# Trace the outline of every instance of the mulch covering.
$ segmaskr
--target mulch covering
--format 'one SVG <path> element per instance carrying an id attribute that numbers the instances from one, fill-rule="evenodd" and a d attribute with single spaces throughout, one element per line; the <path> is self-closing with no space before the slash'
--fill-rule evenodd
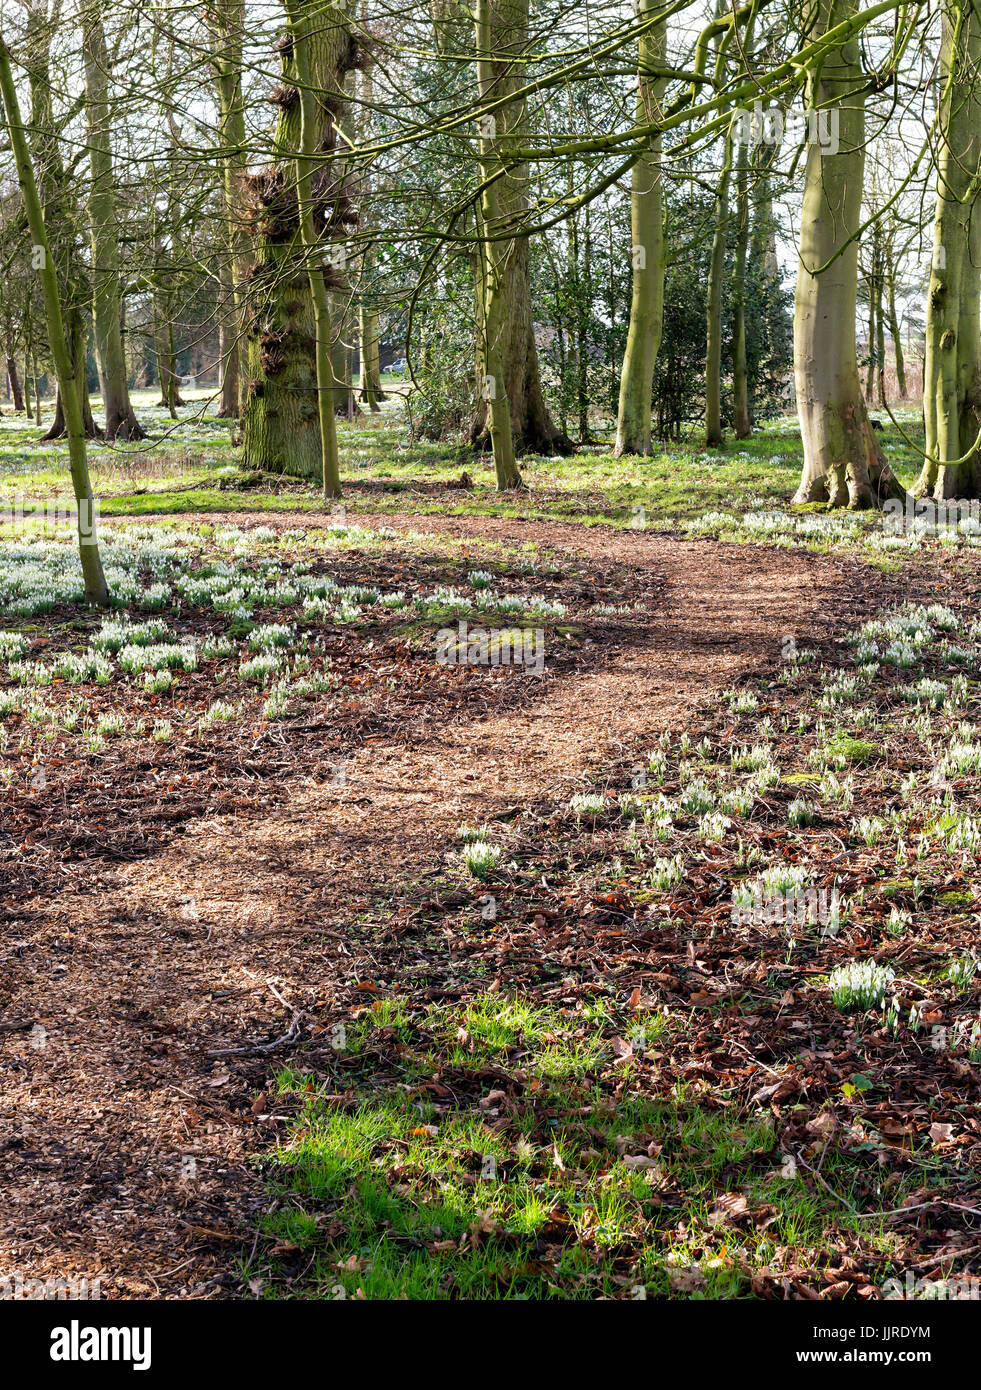
<path id="1" fill-rule="evenodd" d="M 561 559 L 562 575 L 525 586 L 564 599 L 577 632 L 550 646 L 545 678 L 470 668 L 444 669 L 413 635 L 335 629 L 329 640 L 340 689 L 284 721 L 225 727 L 168 744 L 114 744 L 92 757 L 55 744 L 43 793 L 32 789 L 19 766 L 3 800 L 0 1159 L 0 1265 L 25 1277 L 101 1277 L 103 1297 L 228 1297 L 241 1293 L 237 1261 L 259 1245 L 255 1222 L 269 1198 L 251 1159 L 287 1136 L 293 1107 L 274 1100 L 270 1072 L 286 1060 L 331 1077 L 343 1098 L 344 1071 L 322 1034 L 389 994 L 445 1003 L 492 985 L 566 1008 L 601 994 L 623 1018 L 609 1037 L 615 1063 L 628 1017 L 661 1006 L 692 1011 L 692 1027 L 670 1031 L 655 1050 L 604 1076 L 607 1094 L 669 1095 L 683 1077 L 703 1106 L 765 1108 L 777 1118 L 779 1143 L 754 1161 L 771 1167 L 788 1151 L 821 1183 L 822 1154 L 831 1142 L 866 1153 L 870 1201 L 902 1175 L 911 1144 L 937 1125 L 952 1181 L 889 1219 L 922 1273 L 974 1253 L 980 1137 L 974 1068 L 901 1038 L 865 1033 L 806 987 L 846 949 L 824 941 L 788 960 L 780 932 L 732 927 L 724 853 L 709 853 L 675 898 L 652 907 L 628 884 L 609 886 L 616 836 L 578 824 L 565 807 L 587 772 L 622 788 L 637 757 L 659 730 L 684 728 L 722 743 L 746 737 L 709 697 L 724 686 L 776 667 L 786 632 L 817 646 L 899 598 L 899 582 L 844 559 L 502 519 L 384 517 L 384 524 L 539 544 Z M 495 931 L 473 932 L 474 905 L 485 885 L 446 889 L 447 856 L 460 821 L 497 821 L 519 866 L 499 888 L 508 905 Z M 809 1270 L 779 1260 L 753 1277 L 758 1295 L 807 1297 L 873 1288 L 875 1256 L 831 1227 Z M 894 949 L 905 976 L 973 937 L 970 917 L 937 909 L 923 935 Z M 417 560 L 348 553 L 341 562 L 357 582 L 452 578 Z M 779 798 L 748 829 L 753 843 L 775 857 L 787 846 Z M 846 892 L 885 873 L 871 851 L 838 866 Z M 650 613 L 586 620 L 581 604 L 627 600 L 648 602 Z M 519 1067 L 491 1083 L 513 1107 L 530 1102 Z M 933 599 L 955 590 L 956 574 L 921 570 L 914 579 Z M 194 707 L 227 695 L 203 667 L 192 679 Z M 727 1220 L 760 1224 L 768 1213 L 741 1205 L 733 1172 Z M 874 1069 L 874 1084 L 857 1108 L 841 1085 Z M 295 528 L 298 519 L 252 515 L 222 519 Z M 667 1225 L 685 1197 L 669 1190 L 657 1194 Z M 394 1062 L 382 1037 L 376 1065 L 383 1085 Z M 847 949 L 862 954 L 879 945 L 850 935 Z M 112 708 L 120 693 L 115 684 L 96 692 Z M 785 735 L 780 756 L 806 758 Z M 479 1100 L 452 1086 L 457 1105 Z"/>

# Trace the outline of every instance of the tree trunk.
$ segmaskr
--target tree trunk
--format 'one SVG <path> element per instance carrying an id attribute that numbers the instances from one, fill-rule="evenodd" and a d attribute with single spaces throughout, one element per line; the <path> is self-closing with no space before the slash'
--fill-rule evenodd
<path id="1" fill-rule="evenodd" d="M 589 365 L 589 324 L 593 300 L 592 249 L 592 231 L 591 208 L 587 205 L 583 210 L 583 238 L 581 263 L 577 253 L 576 338 L 576 397 L 578 421 L 577 430 L 579 444 L 585 445 L 591 442 L 590 417 Z"/>
<path id="2" fill-rule="evenodd" d="M 373 412 L 378 412 L 385 395 L 382 391 L 379 352 L 379 316 L 373 300 L 372 276 L 376 260 L 374 244 L 366 239 L 360 265 L 357 319 L 360 363 L 359 400 Z M 359 124 L 359 137 L 364 140 L 370 139 L 370 116 L 373 99 L 373 90 L 371 74 L 369 69 L 361 74 L 359 99 L 361 108 Z M 363 173 L 360 182 L 362 204 L 366 201 L 371 189 L 369 174 Z M 366 236 L 362 220 L 362 239 Z"/>
<path id="3" fill-rule="evenodd" d="M 829 109 L 838 119 L 838 148 L 814 138 L 808 141 L 794 316 L 795 381 L 805 461 L 794 503 L 826 502 L 833 506 L 878 507 L 889 497 L 906 495 L 885 461 L 867 415 L 858 372 L 855 339 L 859 232 L 863 183 L 865 131 L 864 81 L 857 38 L 829 51 L 810 82 L 809 106 Z M 817 21 L 820 34 L 857 14 L 857 0 L 819 0 Z"/>
<path id="4" fill-rule="evenodd" d="M 495 265 L 483 267 L 478 278 L 482 292 L 493 295 L 496 339 L 494 356 L 499 359 L 510 412 L 512 447 L 518 452 L 571 452 L 573 446 L 552 421 L 543 397 L 535 338 L 529 272 L 529 244 L 527 236 L 516 234 L 528 204 L 528 165 L 511 165 L 495 184 L 491 200 L 497 210 L 495 235 L 506 239 L 480 245 L 480 254 Z M 519 88 L 527 80 L 521 59 L 528 46 L 528 0 L 485 0 L 477 13 L 478 87 L 482 95 L 495 102 Z M 500 167 L 501 153 L 528 136 L 524 101 L 515 99 L 481 120 L 481 170 Z M 483 351 L 487 334 L 478 343 L 478 408 L 469 435 L 477 446 L 493 431 L 491 402 L 485 392 L 486 379 L 494 374 Z M 484 32 L 487 48 L 481 48 L 480 32 Z"/>
<path id="5" fill-rule="evenodd" d="M 175 354 L 173 328 L 168 312 L 164 305 L 164 295 L 157 295 L 155 304 L 156 320 L 154 340 L 157 370 L 161 392 L 160 406 L 167 408 L 172 419 L 177 419 L 177 407 L 185 404 L 180 396 Z"/>
<path id="6" fill-rule="evenodd" d="M 220 271 L 222 298 L 220 329 L 220 347 L 222 366 L 219 414 L 222 418 L 239 418 L 244 410 L 244 382 L 242 336 L 244 305 L 244 282 L 248 261 L 248 236 L 243 205 L 243 183 L 246 171 L 247 143 L 242 85 L 242 73 L 245 12 L 243 0 L 216 0 L 211 12 L 215 36 L 214 61 L 218 97 L 225 243 L 225 254 Z"/>
<path id="7" fill-rule="evenodd" d="M 320 133 L 311 57 L 314 32 L 302 0 L 286 0 L 299 93 L 300 125 L 296 162 L 299 230 L 307 265 L 309 286 L 314 308 L 316 377 L 322 456 L 322 484 L 324 497 L 339 497 L 341 493 L 338 447 L 335 421 L 336 379 L 331 358 L 331 318 L 329 298 L 314 221 L 314 199 L 312 181 Z"/>
<path id="8" fill-rule="evenodd" d="M 742 133 L 738 147 L 736 194 L 736 231 L 732 291 L 733 342 L 733 428 L 736 439 L 746 439 L 752 435 L 752 422 L 750 413 L 746 326 L 746 286 L 750 231 L 749 183 L 750 175 L 750 148 L 748 139 Z M 751 30 L 746 37 L 745 45 L 748 49 L 751 44 Z"/>
<path id="9" fill-rule="evenodd" d="M 513 424 L 509 396 L 510 370 L 516 342 L 513 331 L 518 316 L 513 312 L 514 274 L 508 271 L 522 243 L 527 257 L 527 242 L 496 240 L 503 230 L 504 207 L 501 193 L 504 139 L 496 127 L 505 120 L 504 114 L 482 117 L 479 124 L 479 169 L 482 186 L 479 225 L 482 237 L 478 247 L 479 344 L 478 359 L 484 368 L 479 387 L 484 421 L 489 433 L 499 491 L 521 487 L 522 482 L 515 458 Z M 500 60 L 508 28 L 498 0 L 477 0 L 474 14 L 478 95 L 484 101 L 500 95 Z M 515 8 L 519 19 L 524 5 L 520 0 Z M 474 437 L 480 435 L 475 422 Z M 520 115 L 515 124 L 520 127 Z"/>
<path id="10" fill-rule="evenodd" d="M 958 384 L 959 427 L 961 459 L 956 465 L 946 467 L 941 480 L 945 496 L 972 499 L 981 498 L 981 450 L 975 446 L 981 432 L 981 199 L 974 198 L 969 213 L 969 231 L 965 268 L 962 276 L 959 319 Z M 979 53 L 975 52 L 972 68 L 976 78 Z"/>
<path id="11" fill-rule="evenodd" d="M 927 456 L 913 492 L 918 496 L 978 498 L 981 494 L 981 463 L 973 445 L 978 432 L 979 315 L 978 196 L 981 131 L 981 100 L 976 89 L 978 65 L 981 60 L 981 24 L 971 8 L 951 2 L 944 7 L 941 63 L 944 81 L 939 118 L 939 150 L 933 260 L 929 284 L 925 336 L 924 387 L 923 398 Z"/>
<path id="12" fill-rule="evenodd" d="M 103 394 L 106 440 L 134 440 L 146 437 L 130 403 L 121 326 L 121 302 L 116 203 L 111 150 L 107 49 L 102 24 L 90 9 L 83 14 L 83 47 L 85 67 L 87 135 L 90 159 L 89 212 L 92 258 L 94 333 Z"/>
<path id="13" fill-rule="evenodd" d="M 708 276 L 706 305 L 705 438 L 707 447 L 717 447 L 723 445 L 722 412 L 722 318 L 728 210 L 728 195 L 733 153 L 733 135 L 731 128 L 724 142 L 723 163 L 718 182 L 714 207 L 714 228 Z"/>
<path id="14" fill-rule="evenodd" d="M 567 354 L 563 379 L 562 410 L 563 420 L 561 426 L 564 433 L 568 433 L 566 417 L 575 409 L 580 378 L 579 367 L 579 351 L 582 336 L 580 330 L 581 315 L 582 277 L 580 272 L 579 211 L 574 211 L 567 223 L 566 270 L 566 291 L 563 308 L 568 305 L 575 312 L 560 312 L 559 317 L 564 320 L 568 319 L 568 335 Z M 567 190 L 570 202 L 575 193 L 575 169 L 570 166 L 567 177 Z"/>
<path id="15" fill-rule="evenodd" d="M 95 508 L 88 467 L 83 416 L 76 386 L 75 371 L 61 310 L 61 293 L 54 261 L 48 241 L 41 204 L 19 107 L 7 46 L 0 37 L 0 88 L 10 142 L 23 195 L 25 211 L 34 246 L 41 252 L 38 268 L 44 300 L 50 348 L 59 382 L 68 439 L 70 470 L 77 509 L 77 525 L 80 559 L 86 598 L 92 604 L 107 606 L 109 597 L 98 544 Z"/>
<path id="16" fill-rule="evenodd" d="M 753 266 L 755 277 L 775 285 L 779 278 L 779 266 L 777 257 L 771 173 L 778 156 L 780 147 L 777 141 L 770 143 L 760 141 L 752 155 L 752 217 L 749 242 L 748 263 Z M 755 417 L 752 384 L 747 382 L 749 420 L 751 428 L 755 425 Z"/>
<path id="17" fill-rule="evenodd" d="M 9 388 L 13 401 L 14 413 L 19 414 L 23 413 L 25 409 L 24 398 L 18 375 L 16 359 L 12 356 L 6 356 L 6 371 Z"/>
<path id="18" fill-rule="evenodd" d="M 350 287 L 346 284 L 334 293 L 330 310 L 332 322 L 336 324 L 329 351 L 333 374 L 333 399 L 335 416 L 352 421 L 360 411 L 355 399 L 353 375 L 353 343 L 355 324 Z"/>
<path id="19" fill-rule="evenodd" d="M 221 361 L 221 376 L 218 418 L 227 419 L 238 419 L 239 412 L 240 385 L 238 331 L 234 320 L 223 314 L 219 327 L 219 353 Z M 222 271 L 222 298 L 227 299 L 231 293 L 231 287 Z"/>
<path id="20" fill-rule="evenodd" d="M 386 398 L 381 386 L 377 312 L 362 301 L 359 308 L 360 379 L 359 384 L 359 397 L 361 402 L 369 407 L 372 412 L 380 411 L 380 402 Z"/>
<path id="21" fill-rule="evenodd" d="M 74 199 L 59 148 L 58 128 L 53 109 L 50 69 L 50 45 L 56 18 L 52 19 L 45 8 L 31 8 L 26 29 L 24 64 L 28 76 L 31 104 L 30 123 L 32 150 L 38 173 L 37 186 L 50 241 L 48 254 L 54 257 L 55 274 L 59 276 L 63 291 L 62 319 L 84 431 L 87 438 L 102 437 L 91 412 L 85 362 L 88 334 L 81 306 L 91 300 L 76 246 Z M 42 439 L 46 441 L 64 437 L 69 429 L 59 381 L 54 421 Z"/>
<path id="22" fill-rule="evenodd" d="M 95 422 L 88 390 L 86 368 L 86 352 L 88 341 L 88 332 L 80 309 L 74 308 L 69 302 L 64 311 L 63 318 L 66 337 L 73 373 L 75 394 L 77 398 L 85 437 L 89 439 L 102 438 L 103 432 Z M 60 375 L 58 382 L 54 419 L 47 432 L 41 438 L 44 443 L 65 437 L 70 429 L 66 412 Z"/>
<path id="23" fill-rule="evenodd" d="M 309 478 L 323 478 L 324 454 L 318 385 L 318 344 L 316 317 L 294 189 L 293 161 L 301 146 L 300 105 L 292 40 L 288 35 L 280 45 L 282 85 L 273 96 L 280 108 L 274 139 L 275 162 L 244 180 L 251 199 L 256 258 L 247 275 L 248 288 L 245 321 L 248 349 L 243 455 L 247 467 Z M 357 219 L 334 152 L 338 144 L 335 122 L 344 106 L 343 77 L 363 61 L 363 53 L 340 12 L 303 0 L 302 14 L 317 19 L 304 43 L 313 89 L 319 93 L 314 148 L 320 152 L 311 183 L 313 225 L 318 241 L 344 236 Z M 324 273 L 328 290 L 339 283 L 336 269 L 329 267 Z"/>
<path id="24" fill-rule="evenodd" d="M 896 307 L 896 295 L 895 270 L 890 259 L 887 269 L 887 304 L 889 328 L 893 345 L 898 393 L 900 400 L 905 400 L 907 395 L 907 384 L 901 330 Z"/>
<path id="25" fill-rule="evenodd" d="M 885 372 L 886 359 L 885 354 L 885 331 L 883 301 L 883 279 L 880 260 L 880 269 L 876 279 L 876 344 L 875 348 L 876 358 L 876 371 L 878 403 L 881 408 L 886 407 Z"/>
<path id="26" fill-rule="evenodd" d="M 634 165 L 631 179 L 632 295 L 628 332 L 620 379 L 615 456 L 651 453 L 651 417 L 653 374 L 662 331 L 665 269 L 662 195 L 661 136 L 656 132 Z M 646 75 L 651 68 L 664 63 L 666 40 L 666 20 L 648 31 L 640 37 L 636 120 L 638 125 L 652 125 L 660 115 L 667 80 Z M 657 12 L 657 0 L 638 0 L 638 15 L 642 20 Z"/>
<path id="27" fill-rule="evenodd" d="M 869 311 L 867 331 L 867 359 L 864 391 L 866 402 L 870 405 L 873 399 L 875 376 L 876 306 L 874 291 L 874 275 L 869 278 L 868 290 L 869 296 Z"/>

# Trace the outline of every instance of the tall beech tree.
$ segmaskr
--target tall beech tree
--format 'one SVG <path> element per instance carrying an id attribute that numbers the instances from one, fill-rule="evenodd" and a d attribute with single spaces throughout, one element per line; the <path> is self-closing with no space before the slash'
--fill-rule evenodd
<path id="1" fill-rule="evenodd" d="M 315 30 L 301 0 L 285 0 L 293 48 L 292 57 L 297 79 L 300 116 L 300 137 L 296 160 L 296 182 L 300 236 L 306 258 L 308 279 L 314 311 L 316 382 L 322 458 L 322 482 L 324 497 L 337 497 L 341 494 L 334 400 L 335 381 L 331 350 L 331 319 L 329 298 L 314 219 L 313 173 L 316 165 L 319 125 L 310 54 Z"/>
<path id="2" fill-rule="evenodd" d="M 722 405 L 723 389 L 722 377 L 724 298 L 729 212 L 729 195 L 737 137 L 734 124 L 730 123 L 726 130 L 722 146 L 721 165 L 716 182 L 712 223 L 712 241 L 709 261 L 706 303 L 705 422 L 705 439 L 708 447 L 723 445 Z M 728 64 L 727 55 L 735 34 L 736 16 L 728 12 L 724 0 L 717 0 L 715 28 L 717 32 L 716 60 L 714 77 L 716 89 L 722 91 L 726 84 Z M 752 40 L 750 23 L 742 40 L 742 50 L 748 49 Z M 745 258 L 742 267 L 745 280 Z"/>
<path id="3" fill-rule="evenodd" d="M 651 453 L 651 401 L 654 367 L 660 343 L 663 321 L 665 265 L 661 155 L 662 139 L 657 127 L 667 80 L 656 75 L 657 68 L 665 66 L 666 20 L 642 32 L 639 42 L 637 124 L 655 127 L 631 171 L 631 226 L 632 292 L 629 325 L 620 378 L 615 455 Z M 658 12 L 659 0 L 638 0 L 638 19 L 645 20 Z"/>
<path id="4" fill-rule="evenodd" d="M 981 21 L 971 1 L 944 5 L 942 53 L 943 88 L 940 102 L 934 249 L 927 299 L 923 396 L 926 458 L 913 492 L 921 496 L 978 498 L 981 494 L 981 452 L 973 446 L 981 430 L 981 199 Z"/>
<path id="5" fill-rule="evenodd" d="M 483 115 L 479 122 L 479 169 L 482 185 L 479 215 L 480 239 L 477 258 L 477 295 L 478 361 L 483 369 L 479 381 L 482 410 L 472 432 L 476 439 L 485 426 L 490 436 L 498 487 L 502 491 L 523 485 L 516 462 L 509 388 L 515 356 L 513 293 L 516 287 L 513 261 L 517 254 L 518 239 L 502 240 L 506 213 L 501 189 L 506 172 L 506 131 L 499 131 L 497 116 Z M 478 94 L 485 101 L 499 94 L 499 66 L 503 35 L 500 7 L 494 0 L 477 0 L 474 13 Z M 522 382 L 514 383 L 520 397 Z"/>
<path id="6" fill-rule="evenodd" d="M 385 398 L 381 383 L 379 343 L 379 316 L 373 293 L 372 280 L 376 262 L 376 251 L 373 238 L 365 235 L 364 218 L 362 214 L 361 227 L 363 247 L 360 258 L 357 313 L 360 366 L 360 377 L 358 385 L 358 400 L 372 411 L 379 411 Z M 370 110 L 373 99 L 373 92 L 370 65 L 361 75 L 359 98 L 361 106 L 359 135 L 366 139 L 370 132 Z M 371 189 L 370 175 L 366 172 L 359 178 L 362 206 Z"/>
<path id="7" fill-rule="evenodd" d="M 90 164 L 88 203 L 92 257 L 91 271 L 94 333 L 101 378 L 107 440 L 136 440 L 146 436 L 130 404 L 127 369 L 122 334 L 121 277 L 117 225 L 116 193 L 111 146 L 111 113 L 109 93 L 108 53 L 99 11 L 92 5 L 82 15 L 86 94 L 85 111 Z"/>
<path id="8" fill-rule="evenodd" d="M 706 301 L 705 421 L 705 442 L 710 448 L 723 445 L 722 404 L 723 385 L 722 379 L 724 290 L 729 211 L 729 194 L 734 154 L 734 131 L 730 126 L 723 143 L 721 168 L 717 178 L 712 221 L 712 244 L 709 262 Z"/>
<path id="9" fill-rule="evenodd" d="M 737 439 L 749 438 L 752 433 L 749 374 L 747 355 L 747 274 L 750 251 L 750 195 L 752 164 L 752 146 L 744 121 L 738 134 L 735 159 L 736 188 L 735 225 L 731 298 L 733 381 L 733 432 Z M 748 55 L 752 45 L 752 22 L 747 27 L 744 48 Z"/>
<path id="10" fill-rule="evenodd" d="M 22 57 L 30 92 L 30 139 L 39 192 L 52 252 L 57 263 L 62 291 L 62 314 L 85 435 L 90 438 L 102 437 L 92 414 L 86 371 L 88 332 L 85 311 L 91 300 L 91 292 L 79 254 L 78 212 L 71 178 L 62 158 L 54 109 L 51 69 L 51 45 L 61 20 L 61 1 L 54 0 L 50 11 L 45 0 L 35 0 L 29 7 Z M 67 435 L 69 427 L 60 384 L 54 419 L 43 440 L 54 440 Z"/>
<path id="11" fill-rule="evenodd" d="M 248 261 L 248 237 L 243 206 L 243 195 L 248 151 L 242 76 L 245 12 L 245 0 L 214 0 L 210 11 L 213 39 L 213 64 L 218 105 L 218 135 L 220 154 L 225 245 L 220 270 L 222 297 L 220 326 L 221 344 L 221 395 L 219 414 L 224 418 L 242 415 L 244 374 L 241 362 L 241 341 L 244 308 L 243 283 Z"/>
<path id="12" fill-rule="evenodd" d="M 159 405 L 167 408 L 172 418 L 177 418 L 177 407 L 185 404 L 180 395 L 174 320 L 176 311 L 176 291 L 179 257 L 176 228 L 180 214 L 178 180 L 173 156 L 174 134 L 171 122 L 171 151 L 168 159 L 165 189 L 160 196 L 160 205 L 154 205 L 150 218 L 153 259 L 152 285 L 153 333 L 155 359 L 161 395 Z"/>
<path id="13" fill-rule="evenodd" d="M 68 443 L 71 480 L 76 501 L 79 551 L 86 598 L 92 605 L 107 606 L 109 595 L 98 544 L 94 499 L 88 468 L 85 425 L 70 343 L 62 313 L 62 292 L 47 232 L 14 82 L 9 50 L 0 35 L 0 89 L 9 139 L 23 196 L 25 212 L 35 252 L 35 260 L 43 295 L 49 342 L 59 386 L 59 395 Z"/>
<path id="14" fill-rule="evenodd" d="M 520 229 L 529 207 L 529 173 L 527 163 L 507 154 L 519 147 L 528 134 L 526 100 L 516 95 L 479 118 L 479 166 L 484 190 L 480 211 L 483 227 L 477 254 L 478 406 L 470 433 L 474 444 L 501 429 L 494 422 L 494 401 L 488 398 L 486 381 L 502 372 L 510 412 L 512 445 L 515 452 L 569 452 L 573 445 L 552 420 L 542 390 L 529 275 L 529 239 Z M 477 39 L 478 94 L 482 102 L 498 102 L 518 92 L 528 79 L 524 60 L 529 46 L 529 0 L 483 0 L 474 10 Z M 487 190 L 488 171 L 493 169 L 494 187 Z M 494 330 L 484 316 L 490 312 Z"/>
<path id="15" fill-rule="evenodd" d="M 245 315 L 248 377 L 244 423 L 244 459 L 249 467 L 311 478 L 323 478 L 324 454 L 318 385 L 318 353 L 325 345 L 318 342 L 315 307 L 303 241 L 296 187 L 296 156 L 301 150 L 301 107 L 293 35 L 288 31 L 280 42 L 281 82 L 269 99 L 279 108 L 271 164 L 245 179 L 251 203 L 255 258 L 248 270 Z M 299 13 L 309 25 L 303 41 L 310 88 L 316 95 L 307 145 L 316 152 L 316 167 L 310 175 L 310 214 L 316 243 L 336 241 L 339 249 L 356 224 L 356 213 L 337 160 L 338 124 L 344 108 L 345 74 L 363 65 L 367 57 L 342 10 L 304 0 Z M 328 290 L 339 287 L 341 279 L 325 245 L 324 284 Z"/>
<path id="16" fill-rule="evenodd" d="M 886 297 L 886 316 L 893 347 L 897 389 L 900 399 L 905 399 L 907 395 L 906 368 L 902 334 L 897 307 L 897 267 L 894 247 L 887 243 L 885 267 Z"/>
<path id="17" fill-rule="evenodd" d="M 818 37 L 845 23 L 844 43 L 828 48 L 808 76 L 808 110 L 825 112 L 825 117 L 811 119 L 806 158 L 794 316 L 795 382 L 805 461 L 794 503 L 822 502 L 856 508 L 879 506 L 890 496 L 903 496 L 905 492 L 889 468 L 868 417 L 858 371 L 856 344 L 858 248 L 865 155 L 865 79 L 857 34 L 858 0 L 817 0 L 814 32 Z"/>

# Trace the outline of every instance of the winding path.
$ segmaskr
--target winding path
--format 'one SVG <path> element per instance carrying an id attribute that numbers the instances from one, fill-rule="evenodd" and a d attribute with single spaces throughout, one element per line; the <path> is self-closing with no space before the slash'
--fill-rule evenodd
<path id="1" fill-rule="evenodd" d="M 277 1116 L 251 1100 L 277 1058 L 232 1051 L 284 1032 L 297 1012 L 328 995 L 337 977 L 372 976 L 372 962 L 347 952 L 344 923 L 367 906 L 374 890 L 421 879 L 439 869 L 455 826 L 543 797 L 566 798 L 605 757 L 635 751 L 703 699 L 751 671 L 776 666 L 785 633 L 809 643 L 851 624 L 851 612 L 872 607 L 877 575 L 857 563 L 799 552 L 676 540 L 669 536 L 496 518 L 383 516 L 358 522 L 519 543 L 529 538 L 584 563 L 632 565 L 661 595 L 659 610 L 623 647 L 599 647 L 572 672 L 542 682 L 519 709 L 439 723 L 402 741 L 374 742 L 353 751 L 343 785 L 300 783 L 272 814 L 201 819 L 147 858 L 123 865 L 78 865 L 78 889 L 37 903 L 30 953 L 14 953 L 13 990 L 4 1017 L 37 1020 L 46 1030 L 42 1049 L 26 1031 L 0 1033 L 5 1078 L 0 1106 L 0 1271 L 28 1278 L 100 1278 L 103 1297 L 235 1297 L 243 1224 L 264 1196 L 247 1158 L 276 1142 Z M 297 515 L 249 513 L 229 520 L 297 527 Z"/>

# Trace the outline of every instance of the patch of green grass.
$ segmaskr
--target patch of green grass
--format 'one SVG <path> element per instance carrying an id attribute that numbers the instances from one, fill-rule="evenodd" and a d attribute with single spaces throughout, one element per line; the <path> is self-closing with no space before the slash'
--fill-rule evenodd
<path id="1" fill-rule="evenodd" d="M 942 893 L 938 898 L 938 902 L 944 906 L 952 908 L 965 907 L 969 907 L 974 900 L 974 895 L 968 891 L 959 891 L 955 890 Z"/>
<path id="2" fill-rule="evenodd" d="M 812 1257 L 830 1221 L 852 1227 L 887 1256 L 890 1238 L 882 1223 L 852 1210 L 869 1187 L 866 1158 L 829 1149 L 822 1166 L 827 1186 L 817 1186 L 779 1147 L 770 1113 L 704 1108 L 679 1085 L 669 1100 L 630 1093 L 614 1098 L 605 1079 L 612 1060 L 600 1034 L 613 1021 L 601 1004 L 575 1013 L 485 993 L 460 1006 L 435 1005 L 414 1013 L 405 999 L 379 1001 L 347 1029 L 347 1065 L 356 1068 L 344 1093 L 322 1091 L 296 1066 L 278 1076 L 279 1097 L 293 1097 L 299 1106 L 290 1141 L 264 1161 L 275 1203 L 261 1224 L 264 1238 L 245 1274 L 263 1297 L 406 1299 L 565 1299 L 748 1296 L 750 1271 L 769 1263 L 781 1246 Z M 400 1062 L 372 1081 L 376 1043 L 395 1038 Z M 667 1022 L 657 1018 L 644 1024 L 646 1047 Z"/>
<path id="3" fill-rule="evenodd" d="M 657 528 L 716 514 L 734 529 L 733 540 L 766 539 L 765 535 L 739 533 L 739 520 L 745 513 L 785 511 L 797 484 L 803 451 L 795 422 L 783 419 L 765 424 L 752 438 L 709 451 L 694 440 L 661 444 L 651 458 L 613 458 L 612 445 L 586 448 L 568 457 L 525 456 L 520 466 L 528 490 L 514 494 L 497 494 L 491 457 L 458 443 L 409 439 L 399 396 L 392 396 L 381 413 L 338 424 L 346 508 L 352 511 L 390 511 L 566 519 L 588 524 Z M 255 479 L 240 472 L 241 449 L 233 446 L 228 422 L 215 419 L 207 391 L 196 391 L 174 421 L 157 405 L 154 391 L 135 393 L 136 410 L 151 437 L 137 444 L 106 447 L 95 441 L 89 445 L 93 484 L 105 515 L 174 515 L 190 511 L 324 511 L 318 481 Z M 70 495 L 63 443 L 40 444 L 38 427 L 11 419 L 0 431 L 0 496 L 17 491 L 44 498 Z M 918 459 L 897 430 L 888 424 L 881 437 L 895 472 L 908 484 L 917 475 Z M 817 532 L 800 542 L 820 550 L 836 543 Z M 474 480 L 472 490 L 458 487 L 463 470 Z M 876 555 L 877 563 L 893 563 L 893 556 Z M 44 423 L 49 423 L 51 403 L 46 401 Z M 905 422 L 915 437 L 918 423 Z"/>
<path id="4" fill-rule="evenodd" d="M 879 749 L 873 744 L 867 741 L 855 738 L 839 729 L 823 744 L 819 751 L 823 762 L 828 766 L 837 767 L 856 765 L 865 765 L 882 757 Z"/>

